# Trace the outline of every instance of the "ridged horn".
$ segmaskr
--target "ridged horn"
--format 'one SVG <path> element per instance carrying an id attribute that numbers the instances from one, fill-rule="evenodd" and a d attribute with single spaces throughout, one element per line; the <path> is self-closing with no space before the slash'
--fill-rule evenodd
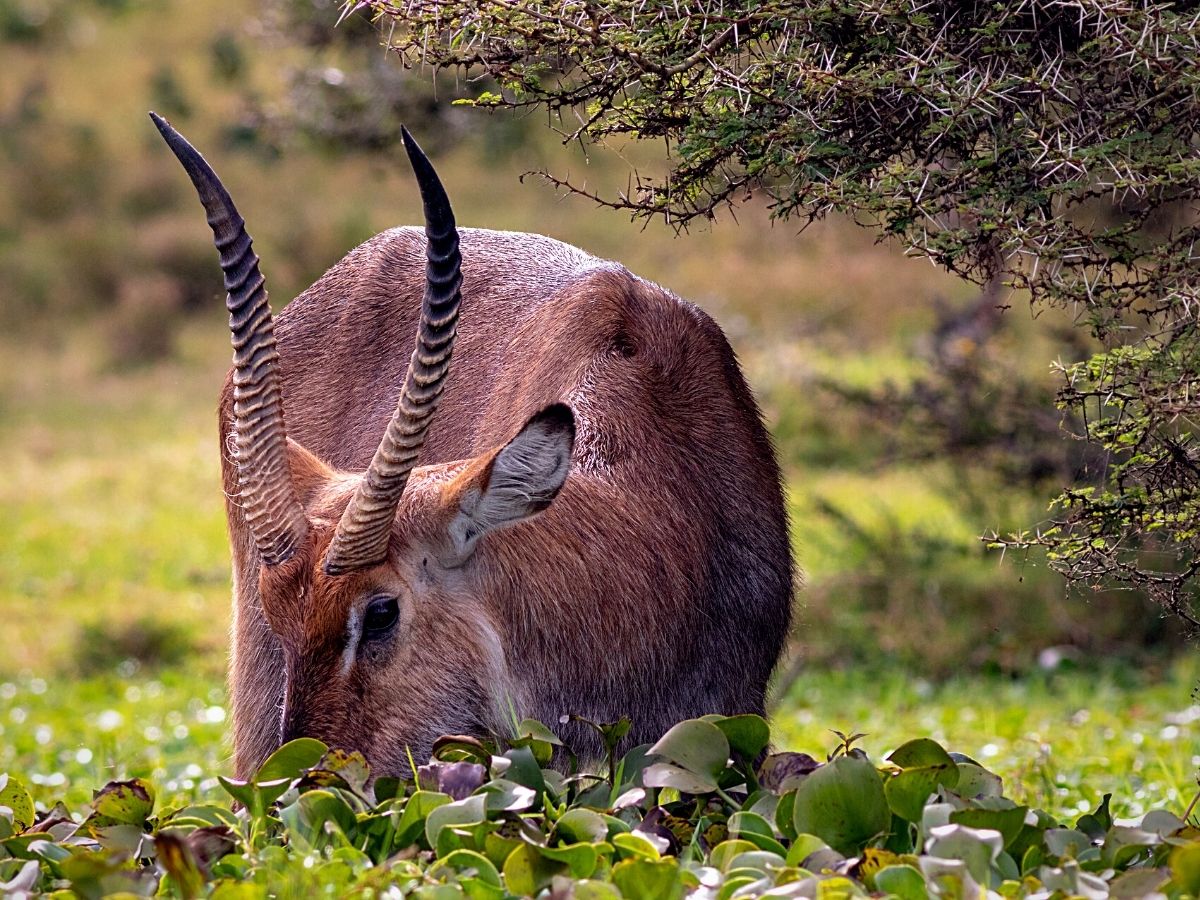
<path id="1" fill-rule="evenodd" d="M 269 566 L 285 562 L 293 555 L 307 533 L 308 522 L 293 485 L 288 464 L 286 434 L 277 367 L 278 355 L 265 281 L 244 222 L 219 178 L 197 150 L 163 118 L 152 112 L 151 119 L 188 174 L 205 209 L 223 270 L 234 356 L 234 427 L 240 497 L 248 524 L 263 561 Z"/>
<path id="2" fill-rule="evenodd" d="M 427 248 L 426 282 L 417 339 L 397 407 L 371 463 L 343 515 L 323 563 L 327 574 L 338 575 L 382 562 L 386 556 L 393 518 L 411 471 L 415 467 L 428 428 L 437 407 L 450 364 L 461 299 L 461 260 L 458 233 L 450 203 L 436 172 L 407 129 L 402 129 L 403 140 L 420 189 L 424 208 Z"/>

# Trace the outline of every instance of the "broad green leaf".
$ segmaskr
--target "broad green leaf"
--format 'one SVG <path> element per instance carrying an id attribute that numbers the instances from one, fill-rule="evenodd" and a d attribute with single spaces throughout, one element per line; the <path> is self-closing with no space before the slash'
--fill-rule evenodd
<path id="1" fill-rule="evenodd" d="M 143 826 L 153 810 L 155 798 L 154 788 L 146 781 L 137 778 L 126 781 L 111 782 L 94 795 L 92 805 L 94 812 L 88 821 L 96 827 L 104 827 L 110 825 L 131 825 L 139 827 Z"/>
<path id="2" fill-rule="evenodd" d="M 730 745 L 724 733 L 710 722 L 698 720 L 687 720 L 674 726 L 657 742 L 650 749 L 650 753 L 664 758 L 692 774 L 714 780 L 726 767 L 730 753 Z"/>
<path id="3" fill-rule="evenodd" d="M 469 873 L 483 882 L 498 887 L 502 886 L 500 874 L 494 865 L 484 856 L 474 851 L 459 849 L 434 862 L 429 871 L 430 876 L 437 878 L 440 870 L 449 870 L 459 873 Z"/>
<path id="4" fill-rule="evenodd" d="M 928 900 L 929 896 L 922 873 L 909 864 L 887 866 L 875 874 L 874 881 L 876 890 L 899 900 Z"/>
<path id="5" fill-rule="evenodd" d="M 939 744 L 931 739 L 925 738 L 918 738 L 904 743 L 890 754 L 886 759 L 902 769 L 937 767 L 954 767 L 955 762 L 946 750 Z"/>
<path id="6" fill-rule="evenodd" d="M 653 860 L 641 858 L 623 860 L 612 868 L 612 881 L 620 892 L 624 900 L 678 900 L 683 896 L 684 888 L 677 863 L 673 860 Z"/>
<path id="7" fill-rule="evenodd" d="M 613 846 L 620 850 L 623 857 L 634 857 L 655 860 L 659 859 L 661 855 L 656 847 L 642 834 L 631 832 L 618 834 L 612 837 Z"/>
<path id="8" fill-rule="evenodd" d="M 1200 896 L 1200 841 L 1194 841 L 1189 844 L 1177 847 L 1170 853 L 1169 862 L 1173 886 L 1183 892 L 1196 896 Z"/>
<path id="9" fill-rule="evenodd" d="M 566 865 L 543 856 L 539 849 L 527 843 L 522 843 L 510 853 L 503 866 L 504 881 L 509 892 L 521 896 L 532 896 L 549 885 L 553 877 L 566 871 Z"/>
<path id="10" fill-rule="evenodd" d="M 257 772 L 254 782 L 269 782 L 281 779 L 294 779 L 299 777 L 307 770 L 316 766 L 330 749 L 325 744 L 313 738 L 298 738 L 283 745 L 270 755 Z"/>
<path id="11" fill-rule="evenodd" d="M 0 774 L 0 807 L 6 807 L 10 812 L 12 823 L 12 832 L 18 833 L 27 829 L 32 825 L 35 819 L 35 808 L 31 795 L 21 782 L 7 774 Z"/>
<path id="12" fill-rule="evenodd" d="M 572 887 L 572 894 L 573 900 L 623 900 L 622 896 L 614 886 L 606 882 L 597 880 L 583 880 L 575 883 Z"/>
<path id="13" fill-rule="evenodd" d="M 788 851 L 785 861 L 788 866 L 797 867 L 802 866 L 805 860 L 813 854 L 824 849 L 828 849 L 828 843 L 813 834 L 801 833 L 794 839 Z"/>
<path id="14" fill-rule="evenodd" d="M 579 879 L 591 877 L 596 870 L 598 860 L 599 848 L 591 843 L 582 842 L 555 847 L 540 847 L 539 852 L 547 858 L 567 865 L 572 879 Z"/>
<path id="15" fill-rule="evenodd" d="M 1047 829 L 1044 835 L 1045 846 L 1050 854 L 1061 859 L 1076 859 L 1080 853 L 1091 846 L 1091 838 L 1084 833 L 1073 829 L 1059 828 Z"/>
<path id="16" fill-rule="evenodd" d="M 606 840 L 609 833 L 609 824 L 602 815 L 589 809 L 575 808 L 567 811 L 555 825 L 555 834 L 568 844 L 584 841 L 596 843 Z"/>
<path id="17" fill-rule="evenodd" d="M 656 763 L 646 768 L 642 774 L 643 784 L 647 787 L 672 788 L 684 793 L 695 794 L 711 793 L 717 789 L 716 780 L 710 774 L 696 772 L 677 766 L 666 763 Z"/>
<path id="18" fill-rule="evenodd" d="M 1015 840 L 1025 826 L 1025 818 L 1028 811 L 1026 807 L 1013 807 L 1009 809 L 987 809 L 971 808 L 950 813 L 950 822 L 978 829 L 991 829 L 1000 832 L 1003 837 L 1004 847 L 1008 848 Z"/>
<path id="19" fill-rule="evenodd" d="M 777 853 L 781 856 L 787 856 L 787 851 L 775 836 L 774 832 L 769 822 L 757 814 L 740 811 L 730 817 L 727 824 L 729 837 L 734 839 L 739 838 L 750 841 L 762 850 Z"/>
<path id="20" fill-rule="evenodd" d="M 905 769 L 888 778 L 884 785 L 886 798 L 891 809 L 897 816 L 909 822 L 918 823 L 922 820 L 923 811 L 931 796 L 936 795 L 938 787 L 950 781 L 957 781 L 958 772 L 953 763 L 945 766 L 935 766 L 911 768 Z"/>
<path id="21" fill-rule="evenodd" d="M 397 849 L 405 848 L 416 842 L 425 832 L 424 828 L 426 819 L 433 810 L 451 802 L 449 796 L 436 792 L 416 791 L 408 800 L 396 826 L 395 845 Z"/>
<path id="22" fill-rule="evenodd" d="M 709 857 L 709 864 L 721 871 L 726 871 L 734 859 L 742 854 L 759 850 L 756 844 L 746 840 L 726 840 L 714 848 Z"/>
<path id="23" fill-rule="evenodd" d="M 1003 789 L 1002 779 L 977 764 L 971 763 L 966 763 L 959 761 L 957 765 L 959 777 L 954 789 L 959 796 L 968 799 L 980 797 L 1002 797 Z"/>
<path id="24" fill-rule="evenodd" d="M 770 731 L 765 719 L 752 713 L 715 719 L 712 723 L 726 736 L 731 752 L 739 754 L 742 758 L 752 763 L 767 746 L 770 739 Z"/>
<path id="25" fill-rule="evenodd" d="M 850 855 L 858 851 L 869 840 L 888 830 L 891 822 L 891 815 L 880 774 L 868 759 L 851 756 L 842 756 L 811 773 L 800 784 L 795 792 L 794 825 L 797 833 L 810 833 L 824 840 L 835 850 Z"/>
<path id="26" fill-rule="evenodd" d="M 474 826 L 486 820 L 486 798 L 482 795 L 474 795 L 463 800 L 437 806 L 428 813 L 425 819 L 425 829 L 426 839 L 431 848 L 439 849 L 439 835 L 444 828 L 455 826 Z"/>

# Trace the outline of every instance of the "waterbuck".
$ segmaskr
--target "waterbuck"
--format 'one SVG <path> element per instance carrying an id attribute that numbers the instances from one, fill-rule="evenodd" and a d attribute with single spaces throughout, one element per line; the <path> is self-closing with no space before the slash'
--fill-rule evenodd
<path id="1" fill-rule="evenodd" d="M 150 114 L 199 192 L 221 256 L 235 355 L 220 401 L 219 426 L 235 588 L 231 688 L 236 773 L 247 778 L 280 742 L 305 735 L 364 753 L 377 773 L 402 773 L 443 734 L 504 735 L 518 716 L 556 724 L 565 713 L 601 722 L 631 717 L 630 742 L 651 741 L 682 717 L 763 711 L 765 689 L 790 624 L 792 565 L 778 466 L 751 393 L 720 327 L 701 310 L 621 267 L 544 236 L 458 228 L 434 167 L 406 131 L 403 140 L 423 198 L 426 227 L 390 229 L 354 249 L 273 319 L 251 239 L 226 189 L 200 154 L 162 118 Z M 599 753 L 591 731 L 572 721 L 559 728 L 565 742 L 584 758 Z"/>

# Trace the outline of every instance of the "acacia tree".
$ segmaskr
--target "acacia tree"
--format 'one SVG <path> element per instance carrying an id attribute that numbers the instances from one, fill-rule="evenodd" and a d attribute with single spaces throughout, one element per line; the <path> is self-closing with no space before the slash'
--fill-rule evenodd
<path id="1" fill-rule="evenodd" d="M 639 176 L 628 191 L 591 199 L 641 217 L 662 217 L 679 228 L 759 189 L 770 194 L 772 215 L 804 223 L 836 209 L 969 280 L 1007 283 L 1037 304 L 1068 308 L 1102 350 L 1081 363 L 1061 366 L 1060 406 L 1108 456 L 1102 484 L 1066 487 L 1052 504 L 1054 521 L 1036 530 L 990 538 L 997 547 L 1044 548 L 1052 564 L 1072 580 L 1093 586 L 1116 582 L 1142 589 L 1196 625 L 1194 578 L 1200 567 L 1200 456 L 1194 435 L 1200 396 L 1197 308 L 1200 171 L 1200 17 L 1195 3 L 1122 0 L 1015 0 L 1011 2 L 735 0 L 368 0 L 345 8 L 370 11 L 403 63 L 487 79 L 492 88 L 468 101 L 482 107 L 549 108 L 567 139 L 597 143 L 616 136 L 667 142 L 669 166 L 661 177 Z M 559 186 L 583 194 L 585 189 L 549 176 Z"/>

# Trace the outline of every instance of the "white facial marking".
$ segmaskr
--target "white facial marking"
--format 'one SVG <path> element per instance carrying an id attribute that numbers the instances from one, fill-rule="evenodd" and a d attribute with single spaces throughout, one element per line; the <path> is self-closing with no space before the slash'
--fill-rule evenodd
<path id="1" fill-rule="evenodd" d="M 343 653 L 341 673 L 343 677 L 348 675 L 353 665 L 361 636 L 361 613 L 358 608 L 352 607 L 348 614 L 346 626 L 346 646 Z"/>

